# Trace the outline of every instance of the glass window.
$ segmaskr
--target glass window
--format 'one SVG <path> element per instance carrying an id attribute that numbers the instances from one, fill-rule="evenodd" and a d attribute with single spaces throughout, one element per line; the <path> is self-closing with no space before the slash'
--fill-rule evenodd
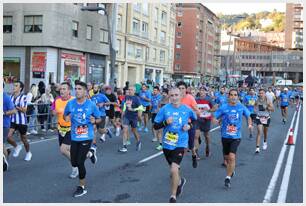
<path id="1" fill-rule="evenodd" d="M 177 37 L 182 37 L 182 32 L 177 32 Z"/>
<path id="2" fill-rule="evenodd" d="M 158 33 L 158 29 L 156 28 L 154 28 L 154 40 L 157 41 Z"/>
<path id="3" fill-rule="evenodd" d="M 180 8 L 180 10 L 178 10 L 177 14 L 179 17 L 183 16 L 183 12 Z"/>
<path id="4" fill-rule="evenodd" d="M 164 50 L 160 50 L 160 62 L 165 62 L 165 51 Z"/>
<path id="5" fill-rule="evenodd" d="M 144 15 L 148 15 L 149 13 L 148 14 L 149 8 L 148 3 L 142 3 L 142 11 Z"/>
<path id="6" fill-rule="evenodd" d="M 12 31 L 12 16 L 4 16 L 3 19 L 3 33 L 11 33 Z"/>
<path id="7" fill-rule="evenodd" d="M 167 23 L 167 13 L 163 11 L 162 10 L 161 16 L 161 20 L 162 24 L 166 25 Z"/>
<path id="8" fill-rule="evenodd" d="M 142 22 L 142 34 L 144 37 L 148 37 L 148 23 L 144 22 Z"/>
<path id="9" fill-rule="evenodd" d="M 176 53 L 176 59 L 179 60 L 181 55 L 180 53 Z"/>
<path id="10" fill-rule="evenodd" d="M 25 16 L 24 19 L 24 31 L 25 33 L 34 32 L 40 32 L 41 34 L 42 30 L 42 15 L 38 16 Z"/>
<path id="11" fill-rule="evenodd" d="M 140 12 L 141 10 L 141 3 L 133 3 L 134 12 L 135 11 Z"/>
<path id="12" fill-rule="evenodd" d="M 78 22 L 76 21 L 72 21 L 72 36 L 74 37 L 78 37 Z"/>
<path id="13" fill-rule="evenodd" d="M 117 54 L 120 55 L 121 55 L 121 40 L 119 39 L 117 39 L 116 46 Z"/>
<path id="14" fill-rule="evenodd" d="M 88 40 L 92 40 L 92 26 L 88 25 L 87 24 L 86 31 L 86 39 Z"/>
<path id="15" fill-rule="evenodd" d="M 181 43 L 176 43 L 176 48 L 180 49 L 181 47 Z"/>
<path id="16" fill-rule="evenodd" d="M 181 70 L 181 68 L 180 64 L 176 64 L 175 67 L 176 70 Z"/>
<path id="17" fill-rule="evenodd" d="M 177 24 L 178 27 L 181 27 L 182 26 L 182 22 L 179 21 Z"/>
<path id="18" fill-rule="evenodd" d="M 150 53 L 149 47 L 146 47 L 145 50 L 146 54 L 145 52 L 145 60 L 149 60 L 149 51 Z"/>
<path id="19" fill-rule="evenodd" d="M 142 47 L 138 47 L 137 45 L 136 49 L 136 53 L 135 58 L 138 59 L 142 59 Z"/>
<path id="20" fill-rule="evenodd" d="M 165 43 L 166 37 L 166 32 L 162 31 L 160 33 L 160 41 L 161 43 Z"/>
<path id="21" fill-rule="evenodd" d="M 108 43 L 108 31 L 103 29 L 100 29 L 100 42 L 104 43 Z"/>
<path id="22" fill-rule="evenodd" d="M 156 61 L 157 57 L 157 49 L 155 47 L 153 50 L 153 61 Z"/>
<path id="23" fill-rule="evenodd" d="M 106 9 L 106 4 L 104 3 L 98 3 L 97 6 L 102 8 L 105 9 Z M 106 15 L 105 11 L 101 9 L 101 10 L 98 11 L 98 13 L 102 15 Z"/>
<path id="24" fill-rule="evenodd" d="M 130 57 L 134 57 L 135 55 L 135 48 L 133 44 L 128 43 L 128 47 L 127 51 L 128 49 L 127 53 L 128 51 L 128 56 Z"/>
<path id="25" fill-rule="evenodd" d="M 122 16 L 123 15 L 119 14 L 117 16 L 117 29 L 116 27 L 117 31 L 121 31 L 122 29 Z"/>
<path id="26" fill-rule="evenodd" d="M 159 15 L 158 17 L 159 11 L 159 9 L 157 8 L 155 8 L 154 11 L 155 22 L 158 22 L 159 17 L 158 19 Z"/>
<path id="27" fill-rule="evenodd" d="M 134 18 L 133 20 L 133 24 L 132 28 L 133 34 L 137 34 L 138 35 L 140 31 L 140 21 Z"/>

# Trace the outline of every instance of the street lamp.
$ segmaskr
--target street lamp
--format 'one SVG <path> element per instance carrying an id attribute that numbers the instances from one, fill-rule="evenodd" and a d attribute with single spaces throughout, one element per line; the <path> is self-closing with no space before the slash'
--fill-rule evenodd
<path id="1" fill-rule="evenodd" d="M 115 68 L 116 54 L 115 45 L 116 37 L 115 39 L 116 31 L 116 24 L 117 8 L 117 4 L 113 3 L 108 5 L 112 5 L 111 13 L 110 11 L 105 8 L 96 6 L 85 6 L 81 7 L 81 10 L 84 11 L 98 11 L 103 10 L 105 13 L 107 19 L 108 37 L 110 52 L 110 78 L 108 82 L 108 84 L 113 86 L 113 89 L 116 85 L 115 78 Z M 110 12 L 111 14 L 111 19 L 110 16 Z"/>

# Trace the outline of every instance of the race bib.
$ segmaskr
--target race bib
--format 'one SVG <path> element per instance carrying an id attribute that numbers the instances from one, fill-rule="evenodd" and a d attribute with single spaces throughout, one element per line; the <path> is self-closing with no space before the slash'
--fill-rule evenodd
<path id="1" fill-rule="evenodd" d="M 82 126 L 78 126 L 76 129 L 76 133 L 79 137 L 80 136 L 88 135 L 88 126 L 86 125 L 80 125 Z"/>
<path id="2" fill-rule="evenodd" d="M 249 101 L 249 105 L 254 106 L 255 105 L 255 101 L 252 99 L 250 100 Z"/>
<path id="3" fill-rule="evenodd" d="M 237 133 L 237 127 L 234 125 L 228 125 L 226 129 L 226 133 L 229 135 L 236 135 Z"/>
<path id="4" fill-rule="evenodd" d="M 170 132 L 167 132 L 165 135 L 165 143 L 172 146 L 176 146 L 178 141 L 178 134 Z"/>
<path id="5" fill-rule="evenodd" d="M 263 124 L 267 124 L 268 118 L 266 117 L 261 117 L 259 118 L 261 123 Z"/>
<path id="6" fill-rule="evenodd" d="M 288 100 L 289 99 L 285 98 L 284 97 L 283 102 L 288 102 Z"/>

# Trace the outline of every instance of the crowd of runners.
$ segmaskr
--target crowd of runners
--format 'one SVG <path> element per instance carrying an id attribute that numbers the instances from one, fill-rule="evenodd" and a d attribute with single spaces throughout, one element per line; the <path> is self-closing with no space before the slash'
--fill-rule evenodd
<path id="1" fill-rule="evenodd" d="M 223 154 L 222 164 L 226 169 L 224 184 L 227 189 L 231 187 L 231 179 L 235 173 L 236 152 L 242 137 L 252 138 L 256 137 L 254 148 L 256 154 L 268 149 L 269 136 L 268 130 L 273 112 L 280 108 L 284 124 L 286 124 L 288 115 L 288 107 L 300 104 L 303 99 L 302 87 L 295 88 L 263 87 L 254 88 L 250 87 L 226 88 L 228 87 L 214 88 L 213 86 L 201 85 L 197 87 L 191 87 L 182 81 L 173 85 L 153 86 L 143 83 L 140 87 L 130 86 L 128 82 L 124 88 L 112 88 L 107 85 L 94 84 L 76 81 L 73 89 L 69 82 L 61 82 L 60 87 L 60 95 L 54 99 L 51 106 L 52 114 L 57 117 L 57 126 L 59 150 L 67 160 L 67 166 L 71 167 L 70 178 L 79 178 L 79 183 L 72 196 L 78 197 L 88 193 L 85 186 L 86 170 L 84 162 L 88 159 L 95 165 L 98 161 L 96 153 L 97 149 L 97 139 L 103 142 L 115 136 L 122 138 L 122 143 L 118 149 L 119 153 L 126 153 L 133 148 L 141 152 L 142 144 L 142 134 L 152 131 L 152 141 L 156 150 L 162 151 L 169 166 L 171 182 L 171 193 L 169 202 L 174 203 L 182 191 L 187 180 L 180 173 L 180 164 L 185 154 L 190 151 L 192 158 L 191 167 L 197 168 L 200 156 L 199 149 L 201 143 L 205 145 L 204 154 L 207 158 L 211 155 L 210 142 L 210 132 L 212 124 L 220 125 Z M 20 80 L 14 84 L 14 88 L 11 96 L 5 93 L 3 97 L 3 140 L 13 146 L 12 157 L 18 157 L 23 145 L 18 145 L 14 139 L 14 133 L 18 132 L 26 152 L 25 161 L 31 161 L 32 155 L 27 138 L 28 122 L 26 114 L 28 102 L 27 96 L 24 92 L 24 84 Z M 5 172 L 9 166 L 8 159 L 10 151 L 3 147 L 4 154 L 3 161 Z M 241 134 L 243 116 L 246 116 L 249 134 Z M 132 147 L 130 139 L 130 131 L 136 139 L 136 144 Z M 200 139 L 203 132 L 204 140 Z M 261 138 L 263 133 L 263 142 Z"/>

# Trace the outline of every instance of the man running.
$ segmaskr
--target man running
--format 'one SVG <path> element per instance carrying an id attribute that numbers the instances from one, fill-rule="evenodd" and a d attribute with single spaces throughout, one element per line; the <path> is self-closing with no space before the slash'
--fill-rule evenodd
<path id="1" fill-rule="evenodd" d="M 140 102 L 144 108 L 143 116 L 143 118 L 141 114 L 140 117 L 140 123 L 138 131 L 142 131 L 142 128 L 141 125 L 143 121 L 143 127 L 145 132 L 149 132 L 148 131 L 147 125 L 149 117 L 149 113 L 151 109 L 151 100 L 152 96 L 150 91 L 148 90 L 147 85 L 143 84 L 142 83 L 142 88 L 140 92 L 139 91 L 139 96 Z"/>
<path id="2" fill-rule="evenodd" d="M 18 157 L 21 150 L 22 150 L 22 146 L 17 144 L 13 138 L 13 134 L 17 129 L 19 131 L 21 140 L 23 143 L 26 151 L 26 155 L 24 159 L 26 161 L 30 161 L 32 157 L 32 153 L 30 151 L 30 147 L 27 138 L 26 134 L 27 132 L 27 120 L 26 116 L 27 104 L 27 100 L 26 102 L 27 96 L 23 93 L 22 93 L 24 86 L 23 82 L 19 81 L 17 81 L 14 85 L 13 94 L 11 97 L 11 99 L 14 104 L 15 108 L 17 112 L 11 116 L 11 123 L 7 141 L 15 148 L 14 151 L 13 155 L 14 157 Z"/>
<path id="3" fill-rule="evenodd" d="M 183 188 L 186 182 L 186 178 L 180 177 L 179 168 L 180 170 L 180 164 L 182 160 L 186 149 L 188 145 L 188 131 L 192 127 L 192 123 L 197 118 L 194 112 L 187 106 L 182 104 L 181 101 L 182 95 L 179 89 L 175 88 L 169 91 L 170 99 L 171 104 L 167 104 L 163 107 L 160 110 L 157 114 L 154 121 L 155 122 L 154 127 L 157 130 L 163 128 L 163 152 L 166 159 L 170 167 L 171 181 L 171 196 L 169 200 L 170 203 L 175 203 L 178 196 L 182 194 Z M 191 118 L 192 122 L 188 123 Z"/>
<path id="4" fill-rule="evenodd" d="M 245 96 L 243 103 L 245 104 L 247 108 L 250 112 L 250 115 L 253 122 L 255 122 L 256 118 L 256 114 L 254 112 L 254 107 L 255 103 L 257 100 L 257 95 L 256 97 L 254 88 L 249 88 L 249 94 Z M 253 137 L 253 130 L 251 126 L 249 129 L 249 138 L 252 139 Z"/>
<path id="5" fill-rule="evenodd" d="M 69 164 L 71 164 L 70 152 L 71 138 L 71 123 L 64 120 L 63 116 L 65 107 L 70 100 L 74 99 L 75 98 L 70 95 L 70 86 L 68 82 L 62 82 L 60 86 L 60 95 L 53 103 L 51 107 L 52 112 L 54 116 L 57 116 L 58 126 L 58 136 L 59 140 L 60 152 L 69 160 Z M 78 175 L 78 168 L 76 167 L 72 167 L 72 171 L 70 175 L 70 178 L 76 178 Z"/>
<path id="6" fill-rule="evenodd" d="M 252 120 L 250 117 L 250 113 L 248 109 L 238 101 L 238 91 L 235 89 L 231 89 L 229 92 L 229 99 L 228 104 L 223 105 L 214 113 L 214 117 L 220 121 L 221 119 L 221 134 L 222 140 L 223 150 L 227 163 L 227 175 L 225 179 L 225 187 L 229 188 L 230 186 L 231 178 L 234 174 L 236 161 L 236 152 L 241 140 L 241 135 L 242 117 L 243 115 L 248 118 L 248 126 L 250 130 L 252 126 Z"/>
<path id="7" fill-rule="evenodd" d="M 215 103 L 216 101 L 216 105 L 217 103 L 220 108 L 222 105 L 227 103 L 227 98 L 228 98 L 225 89 L 226 91 L 226 87 L 224 86 L 222 86 L 220 90 L 220 92 L 218 92 L 215 94 L 216 98 Z"/>
<path id="8" fill-rule="evenodd" d="M 157 142 L 158 140 L 159 144 L 156 147 L 157 150 L 162 150 L 162 130 L 155 130 L 153 126 L 154 124 L 154 120 L 160 108 L 161 98 L 162 100 L 162 95 L 160 94 L 160 90 L 158 86 L 155 86 L 153 90 L 153 93 L 151 101 L 152 108 L 151 111 L 152 116 L 151 117 L 152 124 L 152 128 L 154 139 L 153 137 L 152 142 Z"/>
<path id="9" fill-rule="evenodd" d="M 286 113 L 288 113 L 289 99 L 290 97 L 288 92 L 288 88 L 285 87 L 279 97 L 280 99 L 281 113 L 283 118 L 282 120 L 284 125 L 286 123 L 288 114 Z"/>
<path id="10" fill-rule="evenodd" d="M 256 144 L 256 148 L 255 153 L 259 153 L 260 151 L 260 141 L 262 132 L 262 130 L 264 134 L 264 138 L 263 145 L 262 149 L 265 150 L 267 149 L 267 137 L 268 129 L 270 122 L 270 112 L 274 111 L 273 104 L 267 97 L 264 89 L 259 89 L 259 97 L 255 103 L 255 107 L 254 110 L 256 114 L 257 112 L 256 120 L 258 132 L 257 133 Z"/>
<path id="11" fill-rule="evenodd" d="M 87 190 L 85 188 L 85 183 L 86 169 L 84 164 L 92 142 L 94 135 L 94 124 L 98 124 L 102 121 L 100 120 L 101 115 L 99 110 L 97 106 L 93 102 L 86 98 L 87 87 L 86 83 L 80 81 L 76 81 L 75 85 L 76 95 L 75 99 L 69 101 L 66 106 L 64 112 L 64 120 L 71 123 L 71 147 L 70 151 L 71 163 L 73 167 L 78 167 L 79 175 L 79 185 L 73 195 L 74 197 L 78 197 L 83 195 L 87 193 Z"/>
<path id="12" fill-rule="evenodd" d="M 272 87 L 269 87 L 267 93 L 266 91 L 266 96 L 268 100 L 268 101 L 274 103 L 274 102 L 276 99 L 274 92 L 272 91 Z"/>

